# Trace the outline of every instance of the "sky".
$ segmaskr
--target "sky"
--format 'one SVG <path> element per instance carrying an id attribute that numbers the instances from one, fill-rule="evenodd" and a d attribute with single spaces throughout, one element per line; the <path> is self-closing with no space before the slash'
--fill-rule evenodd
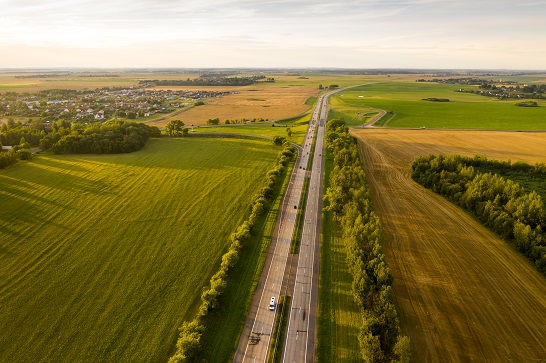
<path id="1" fill-rule="evenodd" d="M 381 68 L 546 70 L 546 0 L 347 0 L 333 1 L 309 0 L 0 0 L 0 68 L 56 67 L 131 68 L 149 67 L 216 68 L 250 67 L 257 68 Z"/>

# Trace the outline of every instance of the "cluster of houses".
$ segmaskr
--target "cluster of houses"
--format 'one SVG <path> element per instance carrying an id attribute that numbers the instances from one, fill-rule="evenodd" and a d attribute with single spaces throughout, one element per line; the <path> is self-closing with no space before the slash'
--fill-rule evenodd
<path id="1" fill-rule="evenodd" d="M 483 96 L 494 97 L 498 99 L 542 99 L 545 97 L 541 94 L 531 94 L 519 92 L 512 87 L 498 86 L 494 90 L 466 89 L 461 88 L 455 91 L 457 92 L 478 94 Z"/>
<path id="2" fill-rule="evenodd" d="M 43 91 L 39 94 L 21 94 L 16 97 L 0 94 L 0 116 L 11 116 L 38 117 L 56 119 L 62 118 L 73 121 L 81 120 L 90 121 L 100 121 L 114 117 L 134 118 L 147 117 L 157 113 L 168 113 L 203 99 L 228 95 L 236 92 L 199 91 L 139 89 L 129 88 L 125 89 L 101 89 L 93 91 L 80 91 L 64 92 L 68 97 L 60 99 L 44 97 Z"/>

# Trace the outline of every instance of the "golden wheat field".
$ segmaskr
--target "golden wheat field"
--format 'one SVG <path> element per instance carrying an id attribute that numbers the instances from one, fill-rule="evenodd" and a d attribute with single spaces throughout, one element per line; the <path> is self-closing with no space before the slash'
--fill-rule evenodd
<path id="1" fill-rule="evenodd" d="M 187 125 L 205 125 L 207 120 L 211 118 L 219 118 L 222 125 L 225 120 L 244 119 L 252 120 L 261 118 L 272 121 L 301 114 L 309 110 L 310 106 L 305 103 L 308 98 L 318 95 L 319 90 L 316 86 L 294 85 L 270 85 L 256 84 L 242 87 L 210 87 L 206 90 L 230 91 L 234 90 L 238 93 L 208 100 L 205 105 L 194 107 L 177 115 L 165 118 L 159 121 L 149 123 L 162 128 L 170 119 L 180 119 Z M 203 87 L 168 87 L 168 89 L 174 89 L 196 90 L 203 89 Z"/>
<path id="2" fill-rule="evenodd" d="M 491 132 L 365 129 L 351 132 L 358 138 L 362 158 L 365 165 L 377 212 L 384 227 L 384 250 L 395 279 L 394 288 L 402 329 L 412 340 L 413 362 L 542 362 L 546 356 L 546 281 L 521 255 L 463 211 L 440 196 L 418 185 L 410 177 L 410 164 L 419 155 L 440 154 L 485 155 L 489 158 L 515 161 L 546 162 L 546 133 Z"/>

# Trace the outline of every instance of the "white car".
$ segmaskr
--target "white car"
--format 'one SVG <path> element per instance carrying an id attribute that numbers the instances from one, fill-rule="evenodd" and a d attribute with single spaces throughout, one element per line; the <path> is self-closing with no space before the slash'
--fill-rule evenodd
<path id="1" fill-rule="evenodd" d="M 269 306 L 269 310 L 275 310 L 275 297 L 271 297 L 270 303 Z"/>

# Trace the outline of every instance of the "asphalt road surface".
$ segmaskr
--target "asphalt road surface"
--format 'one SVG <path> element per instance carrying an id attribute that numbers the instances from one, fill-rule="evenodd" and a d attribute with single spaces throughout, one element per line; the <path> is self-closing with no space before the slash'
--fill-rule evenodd
<path id="1" fill-rule="evenodd" d="M 234 358 L 233 362 L 266 362 L 271 336 L 274 325 L 278 302 L 285 272 L 291 242 L 295 226 L 297 213 L 301 198 L 308 160 L 319 112 L 319 106 L 316 106 L 306 135 L 304 145 L 296 162 L 277 222 L 277 230 L 274 235 L 268 258 L 262 274 L 262 278 L 257 288 L 246 326 L 252 326 L 251 331 L 244 329 L 240 339 L 238 349 Z M 274 310 L 270 310 L 270 299 L 275 296 L 275 305 Z"/>
<path id="2" fill-rule="evenodd" d="M 314 362 L 314 358 L 316 335 L 316 315 L 318 299 L 318 272 L 320 261 L 320 234 L 322 202 L 323 162 L 325 125 L 327 118 L 327 95 L 322 95 L 317 102 L 319 109 L 318 121 L 314 124 L 317 128 L 316 143 L 313 157 L 304 221 L 294 288 L 292 295 L 292 301 L 285 343 L 283 362 L 288 363 Z"/>

